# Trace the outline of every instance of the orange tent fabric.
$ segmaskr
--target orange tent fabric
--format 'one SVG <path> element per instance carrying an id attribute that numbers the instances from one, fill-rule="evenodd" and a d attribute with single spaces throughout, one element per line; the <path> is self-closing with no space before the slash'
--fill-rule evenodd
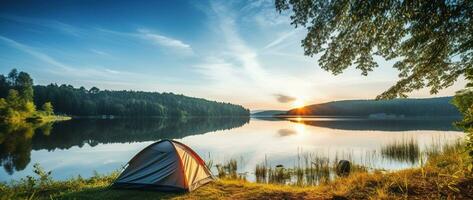
<path id="1" fill-rule="evenodd" d="M 192 191 L 205 184 L 213 180 L 213 176 L 203 160 L 189 147 L 179 142 L 172 140 L 162 140 L 148 146 L 132 158 L 128 163 L 128 165 L 112 185 L 113 188 L 138 189 L 148 189 L 162 191 Z"/>

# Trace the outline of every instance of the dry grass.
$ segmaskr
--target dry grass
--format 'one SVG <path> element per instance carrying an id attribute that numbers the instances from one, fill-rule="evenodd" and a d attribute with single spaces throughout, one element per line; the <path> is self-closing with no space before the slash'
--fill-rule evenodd
<path id="1" fill-rule="evenodd" d="M 124 190 L 111 190 L 106 187 L 115 179 L 116 174 L 105 176 L 97 175 L 88 179 L 77 178 L 65 181 L 53 181 L 47 179 L 47 174 L 43 174 L 44 179 L 26 180 L 20 183 L 0 185 L 0 199 L 473 199 L 473 181 L 472 172 L 467 169 L 468 158 L 459 145 L 455 147 L 445 147 L 442 153 L 433 153 L 425 164 L 418 168 L 410 169 L 394 172 L 384 173 L 379 171 L 369 172 L 357 171 L 347 177 L 343 177 L 315 186 L 301 186 L 274 184 L 252 183 L 246 181 L 223 178 L 202 187 L 191 193 L 164 193 L 148 191 Z"/>

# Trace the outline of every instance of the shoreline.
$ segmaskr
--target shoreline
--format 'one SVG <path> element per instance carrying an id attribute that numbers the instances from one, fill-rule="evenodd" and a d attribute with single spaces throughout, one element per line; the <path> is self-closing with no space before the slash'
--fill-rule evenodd
<path id="1" fill-rule="evenodd" d="M 49 173 L 37 166 L 35 167 L 36 177 L 28 177 L 21 180 L 8 183 L 0 183 L 0 194 L 7 199 L 119 199 L 366 199 L 370 198 L 379 199 L 398 199 L 402 198 L 409 199 L 464 199 L 473 198 L 473 174 L 467 166 L 470 161 L 462 146 L 445 147 L 443 152 L 431 156 L 423 166 L 391 172 L 374 171 L 370 172 L 362 171 L 356 171 L 346 177 L 340 177 L 326 183 L 313 186 L 305 186 L 282 184 L 255 183 L 237 178 L 222 178 L 201 187 L 190 193 L 166 193 L 153 191 L 131 190 L 112 190 L 107 187 L 118 177 L 119 172 L 103 175 L 97 173 L 92 177 L 84 179 L 79 176 L 62 181 L 52 180 Z"/>

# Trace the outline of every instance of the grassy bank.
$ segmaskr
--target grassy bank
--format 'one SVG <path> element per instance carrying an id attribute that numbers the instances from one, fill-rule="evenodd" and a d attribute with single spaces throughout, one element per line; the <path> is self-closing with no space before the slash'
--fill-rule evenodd
<path id="1" fill-rule="evenodd" d="M 112 190 L 107 188 L 109 184 L 113 182 L 118 173 L 113 173 L 109 175 L 101 175 L 97 174 L 91 178 L 85 179 L 78 177 L 64 181 L 55 181 L 50 178 L 50 174 L 39 167 L 35 166 L 36 178 L 29 177 L 17 182 L 0 185 L 0 199 L 331 199 L 335 198 L 344 199 L 398 199 L 402 198 L 415 199 L 473 199 L 473 181 L 471 170 L 467 168 L 468 158 L 459 145 L 447 147 L 440 153 L 432 153 L 426 163 L 422 167 L 393 172 L 371 171 L 373 172 L 357 171 L 347 177 L 343 177 L 315 186 L 292 186 L 280 184 L 251 183 L 243 180 L 227 179 L 221 179 L 206 185 L 191 193 L 164 193 L 149 191 L 121 190 Z"/>

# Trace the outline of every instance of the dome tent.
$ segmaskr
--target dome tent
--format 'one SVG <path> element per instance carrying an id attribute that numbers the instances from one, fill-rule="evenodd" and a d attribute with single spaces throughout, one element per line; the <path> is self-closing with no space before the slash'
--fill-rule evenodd
<path id="1" fill-rule="evenodd" d="M 148 146 L 132 158 L 125 169 L 111 186 L 112 188 L 135 189 L 147 189 L 161 191 L 192 191 L 205 184 L 213 180 L 210 170 L 206 166 L 204 161 L 189 147 L 179 142 L 172 140 L 161 140 Z"/>

